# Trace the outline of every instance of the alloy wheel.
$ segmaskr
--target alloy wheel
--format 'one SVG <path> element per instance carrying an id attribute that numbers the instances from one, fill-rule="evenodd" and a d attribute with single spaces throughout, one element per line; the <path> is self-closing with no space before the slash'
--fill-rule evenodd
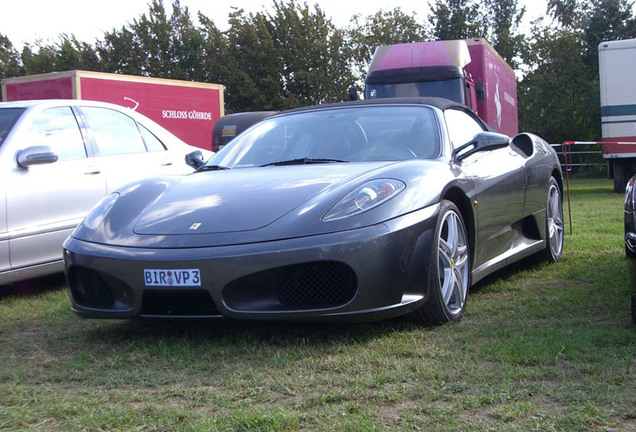
<path id="1" fill-rule="evenodd" d="M 469 271 L 469 252 L 465 227 L 461 218 L 455 211 L 449 210 L 443 217 L 439 232 L 438 251 L 438 273 L 441 298 L 443 304 L 450 315 L 456 316 L 462 313 L 468 291 Z"/>
<path id="2" fill-rule="evenodd" d="M 564 227 L 562 201 L 560 191 L 557 185 L 551 183 L 548 195 L 548 200 L 546 212 L 547 221 L 548 237 L 550 252 L 554 260 L 558 260 L 561 255 L 564 241 Z"/>

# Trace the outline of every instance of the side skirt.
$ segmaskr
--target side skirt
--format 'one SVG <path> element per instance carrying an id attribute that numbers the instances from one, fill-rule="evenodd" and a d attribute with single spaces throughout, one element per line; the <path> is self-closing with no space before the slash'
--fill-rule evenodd
<path id="1" fill-rule="evenodd" d="M 543 250 L 546 244 L 544 240 L 532 240 L 526 239 L 525 241 L 519 244 L 502 254 L 478 267 L 472 271 L 472 284 L 474 284 L 488 275 L 508 265 L 539 252 Z"/>

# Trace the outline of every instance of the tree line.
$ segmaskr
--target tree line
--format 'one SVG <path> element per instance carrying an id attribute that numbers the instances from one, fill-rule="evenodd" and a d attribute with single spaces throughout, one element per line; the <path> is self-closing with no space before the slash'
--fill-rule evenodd
<path id="1" fill-rule="evenodd" d="M 544 18 L 534 21 L 529 30 L 519 28 L 526 11 L 516 0 L 435 0 L 428 3 L 430 12 L 422 19 L 415 13 L 406 13 L 398 7 L 366 16 L 354 15 L 346 28 L 338 28 L 317 4 L 312 6 L 293 0 L 274 0 L 271 8 L 252 14 L 236 8 L 229 14 L 227 30 L 222 30 L 210 19 L 199 12 L 195 23 L 189 9 L 174 0 L 169 14 L 162 0 L 151 0 L 147 11 L 120 28 L 107 32 L 93 43 L 81 41 L 71 34 L 60 34 L 57 42 L 25 44 L 19 52 L 5 35 L 0 34 L 0 78 L 77 69 L 224 84 L 226 111 L 279 110 L 314 104 L 347 100 L 349 88 L 354 84 L 360 91 L 374 48 L 379 45 L 443 39 L 486 38 L 517 72 L 520 129 L 532 131 L 552 142 L 575 140 L 595 141 L 600 139 L 600 106 L 597 47 L 601 41 L 636 38 L 636 21 L 632 2 L 625 0 L 548 0 Z"/>

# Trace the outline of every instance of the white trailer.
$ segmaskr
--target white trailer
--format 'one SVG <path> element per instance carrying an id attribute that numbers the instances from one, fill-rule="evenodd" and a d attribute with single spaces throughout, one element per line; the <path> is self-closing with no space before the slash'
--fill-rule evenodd
<path id="1" fill-rule="evenodd" d="M 619 192 L 624 192 L 626 183 L 632 175 L 636 173 L 636 39 L 603 42 L 598 46 L 599 60 L 600 95 L 601 112 L 603 157 L 608 160 L 609 175 L 614 181 L 614 191 Z"/>

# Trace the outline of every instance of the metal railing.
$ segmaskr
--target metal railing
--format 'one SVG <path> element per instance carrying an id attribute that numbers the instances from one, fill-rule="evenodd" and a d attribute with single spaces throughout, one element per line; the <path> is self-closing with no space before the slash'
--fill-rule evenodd
<path id="1" fill-rule="evenodd" d="M 569 171 L 570 171 L 575 167 L 582 167 L 605 166 L 607 165 L 602 156 L 602 150 L 585 150 L 573 151 L 577 146 L 584 145 L 588 146 L 593 145 L 599 145 L 602 143 L 600 142 L 566 141 L 561 144 L 550 144 L 550 146 L 554 148 L 561 162 L 561 167 Z M 574 159 L 584 155 L 598 155 L 594 162 L 582 161 Z"/>
<path id="2" fill-rule="evenodd" d="M 582 167 L 605 166 L 608 164 L 602 159 L 602 150 L 583 150 L 574 152 L 573 150 L 575 145 L 584 145 L 588 146 L 593 145 L 600 145 L 601 142 L 566 141 L 561 144 L 550 144 L 555 150 L 559 158 L 563 170 L 565 174 L 568 212 L 569 227 L 570 235 L 572 234 L 572 220 L 570 198 L 569 174 L 574 167 Z M 587 161 L 583 162 L 573 162 L 573 157 L 582 155 L 598 155 L 598 162 L 591 162 Z M 558 147 L 560 151 L 557 150 Z"/>

